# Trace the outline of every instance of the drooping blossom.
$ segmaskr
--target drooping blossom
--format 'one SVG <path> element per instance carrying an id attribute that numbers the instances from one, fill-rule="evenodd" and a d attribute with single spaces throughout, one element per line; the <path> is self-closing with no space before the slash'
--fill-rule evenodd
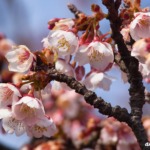
<path id="1" fill-rule="evenodd" d="M 12 105 L 12 103 L 18 101 L 19 97 L 21 97 L 21 94 L 19 90 L 18 91 L 18 87 L 17 89 L 14 85 L 7 83 L 0 83 L 0 107 L 6 107 L 10 105 Z"/>
<path id="2" fill-rule="evenodd" d="M 134 14 L 135 18 L 130 24 L 130 32 L 131 36 L 135 41 L 140 39 L 142 38 L 146 38 L 150 37 L 150 12 L 139 12 Z"/>
<path id="3" fill-rule="evenodd" d="M 105 42 L 101 42 L 96 41 L 92 42 L 88 45 L 87 44 L 83 45 L 80 46 L 78 51 L 75 57 L 75 61 L 78 62 L 79 66 L 81 66 L 89 63 L 92 67 L 100 71 L 104 71 L 113 63 L 114 59 L 113 51 L 110 44 Z"/>
<path id="4" fill-rule="evenodd" d="M 39 119 L 37 123 L 32 126 L 28 126 L 27 129 L 27 134 L 32 137 L 33 136 L 37 138 L 39 138 L 43 136 L 43 135 L 47 137 L 50 137 L 54 135 L 57 131 L 57 129 L 52 119 L 49 119 L 46 117 Z"/>
<path id="5" fill-rule="evenodd" d="M 72 32 L 60 30 L 53 30 L 55 31 L 50 31 L 50 32 L 47 38 L 44 39 L 44 46 L 51 48 L 59 54 L 57 55 L 61 57 L 64 56 L 71 55 L 75 53 L 78 47 L 78 39 L 76 35 Z"/>
<path id="6" fill-rule="evenodd" d="M 115 79 L 103 73 L 91 72 L 93 73 L 91 73 L 87 76 L 83 82 L 83 83 L 87 88 L 91 90 L 95 90 L 97 88 L 102 88 L 104 90 L 108 91 L 110 88 L 110 86 L 112 82 L 112 80 L 113 80 Z"/>
<path id="7" fill-rule="evenodd" d="M 35 60 L 35 57 L 26 46 L 22 45 L 18 46 L 14 46 L 11 51 L 8 52 L 5 56 L 9 63 L 9 67 L 8 65 L 10 71 L 19 72 L 24 72 L 28 71 L 31 66 L 31 63 L 32 65 L 34 58 Z"/>
<path id="8" fill-rule="evenodd" d="M 44 116 L 45 114 L 44 108 L 40 100 L 39 99 L 28 96 L 25 96 L 23 97 L 16 103 L 12 106 L 12 112 L 14 113 L 14 117 L 18 120 L 20 120 L 24 121 L 27 125 L 31 125 L 35 124 L 38 120 L 40 118 Z"/>
<path id="9" fill-rule="evenodd" d="M 22 135 L 26 130 L 26 126 L 24 122 L 21 121 L 16 119 L 15 117 L 11 116 L 3 118 L 2 123 L 2 125 L 4 129 L 6 132 L 11 134 L 14 133 L 18 136 Z"/>

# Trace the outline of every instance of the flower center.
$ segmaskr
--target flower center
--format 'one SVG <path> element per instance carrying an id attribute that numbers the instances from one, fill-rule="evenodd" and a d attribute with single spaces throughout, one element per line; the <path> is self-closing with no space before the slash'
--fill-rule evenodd
<path id="1" fill-rule="evenodd" d="M 39 133 L 42 132 L 47 131 L 47 128 L 46 127 L 42 127 L 37 125 L 35 125 L 34 128 L 35 131 Z"/>
<path id="2" fill-rule="evenodd" d="M 31 117 L 35 116 L 35 112 L 34 108 L 32 108 L 26 105 L 27 104 L 22 104 L 20 111 L 25 114 L 29 117 Z"/>
<path id="3" fill-rule="evenodd" d="M 63 37 L 64 38 L 59 39 L 58 44 L 58 46 L 56 47 L 63 49 L 63 51 L 69 51 L 70 47 L 70 45 L 68 41 Z"/>
<path id="4" fill-rule="evenodd" d="M 92 47 L 91 46 L 90 52 L 88 54 L 89 59 L 92 63 L 94 61 L 98 61 L 102 60 L 102 59 L 104 55 L 105 54 L 101 53 L 97 50 L 96 50 Z"/>

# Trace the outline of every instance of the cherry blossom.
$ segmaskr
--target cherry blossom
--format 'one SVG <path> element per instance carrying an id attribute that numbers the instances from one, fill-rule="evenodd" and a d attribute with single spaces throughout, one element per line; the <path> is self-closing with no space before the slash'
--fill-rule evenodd
<path id="1" fill-rule="evenodd" d="M 43 135 L 47 137 L 51 137 L 53 135 L 57 132 L 57 129 L 52 119 L 49 119 L 45 117 L 40 119 L 39 119 L 37 123 L 32 126 L 28 126 L 27 129 L 27 134 L 32 137 L 33 136 L 37 138 L 39 138 L 43 136 Z"/>
<path id="2" fill-rule="evenodd" d="M 112 80 L 113 80 L 115 79 L 103 73 L 91 72 L 85 79 L 83 82 L 83 83 L 87 88 L 91 90 L 95 90 L 97 88 L 102 88 L 104 90 L 108 91 L 110 88 L 110 86 L 112 82 Z"/>
<path id="3" fill-rule="evenodd" d="M 34 124 L 39 120 L 37 119 L 43 117 L 45 113 L 44 108 L 40 100 L 39 99 L 28 96 L 25 96 L 23 97 L 16 103 L 12 106 L 12 110 L 16 119 L 19 120 L 25 121 L 24 122 L 28 125 L 32 125 Z"/>
<path id="4" fill-rule="evenodd" d="M 19 72 L 24 72 L 28 71 L 31 66 L 31 63 L 32 65 L 34 58 L 35 60 L 35 57 L 26 46 L 22 45 L 18 46 L 14 46 L 11 51 L 8 52 L 5 56 L 9 63 L 9 67 L 8 65 L 10 71 Z"/>
<path id="5" fill-rule="evenodd" d="M 59 56 L 63 57 L 61 56 L 71 55 L 75 53 L 78 47 L 78 39 L 76 35 L 72 32 L 60 30 L 53 30 L 55 31 L 50 31 L 50 32 L 48 36 L 44 41 L 44 46 L 46 46 L 50 47 L 59 54 L 57 55 Z M 48 44 L 49 41 L 49 46 Z"/>
<path id="6" fill-rule="evenodd" d="M 14 85 L 7 83 L 0 83 L 0 107 L 6 107 L 10 105 L 12 105 L 12 103 L 18 101 L 19 97 L 21 97 L 21 94 L 19 90 L 18 91 L 18 87 L 17 89 Z"/>
<path id="7" fill-rule="evenodd" d="M 100 71 L 105 71 L 113 62 L 114 58 L 113 51 L 110 44 L 105 42 L 101 42 L 95 41 L 93 42 L 91 42 L 87 47 L 87 44 L 83 45 L 80 46 L 78 51 L 75 57 L 75 61 L 77 61 L 80 67 L 81 66 L 89 63 L 92 67 Z"/>
<path id="8" fill-rule="evenodd" d="M 133 46 L 131 53 L 131 55 L 137 58 L 141 63 L 145 63 L 149 57 L 150 53 L 150 40 L 146 39 L 141 39 L 137 41 L 136 41 Z"/>
<path id="9" fill-rule="evenodd" d="M 81 98 L 79 94 L 78 96 L 78 94 L 73 91 L 75 90 L 70 90 L 72 91 L 66 91 L 61 95 L 59 97 L 57 101 L 57 105 L 63 110 L 64 115 L 68 117 L 69 118 L 75 118 L 78 114 L 80 111 L 80 107 L 81 103 L 80 100 Z M 78 102 L 77 100 L 78 98 Z"/>
<path id="10" fill-rule="evenodd" d="M 150 12 L 139 12 L 134 14 L 135 18 L 130 24 L 130 33 L 132 37 L 135 41 L 140 39 L 142 38 L 146 38 L 150 37 Z"/>

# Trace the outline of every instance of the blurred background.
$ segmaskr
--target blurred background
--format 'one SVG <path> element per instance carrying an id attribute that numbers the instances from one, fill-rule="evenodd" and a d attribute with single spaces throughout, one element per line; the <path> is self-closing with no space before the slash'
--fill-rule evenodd
<path id="1" fill-rule="evenodd" d="M 41 40 L 48 35 L 49 31 L 47 28 L 47 23 L 50 19 L 55 18 L 71 18 L 75 16 L 68 10 L 67 5 L 68 3 L 72 3 L 76 5 L 78 9 L 90 15 L 91 13 L 90 9 L 90 5 L 93 3 L 99 4 L 102 8 L 104 12 L 108 12 L 107 11 L 104 6 L 103 7 L 100 0 L 66 0 L 43 0 L 45 1 L 37 0 L 0 0 L 0 33 L 6 34 L 6 37 L 12 40 L 19 45 L 26 45 L 29 49 L 34 50 L 41 50 L 42 46 Z M 109 94 L 101 90 L 96 90 L 97 94 L 104 98 L 114 106 L 117 105 L 128 108 L 129 106 L 128 101 L 127 101 L 129 97 L 128 92 L 128 84 L 124 84 L 122 80 L 121 81 L 121 76 L 117 69 L 113 68 L 108 74 L 116 78 L 111 87 Z M 14 149 L 19 149 L 23 144 L 28 142 L 30 139 L 25 135 L 18 137 L 14 135 L 4 135 L 0 134 L 0 142 L 5 144 L 10 147 Z M 109 23 L 105 20 L 100 24 L 102 33 L 109 31 Z M 150 7 L 150 0 L 142 0 L 142 7 Z M 144 114 L 149 114 L 150 112 L 147 104 L 144 107 Z M 150 86 L 146 85 L 149 89 L 150 91 Z"/>

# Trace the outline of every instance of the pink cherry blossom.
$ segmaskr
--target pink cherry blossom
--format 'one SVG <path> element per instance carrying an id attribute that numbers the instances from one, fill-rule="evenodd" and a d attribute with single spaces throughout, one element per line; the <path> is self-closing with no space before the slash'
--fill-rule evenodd
<path id="1" fill-rule="evenodd" d="M 38 119 L 39 118 L 43 117 L 45 114 L 44 108 L 40 100 L 39 99 L 28 96 L 25 96 L 23 97 L 16 103 L 12 106 L 12 112 L 13 112 L 15 117 L 17 120 L 21 120 L 25 122 L 28 125 L 32 125 L 36 123 Z"/>
<path id="2" fill-rule="evenodd" d="M 115 79 L 103 73 L 91 72 L 93 73 L 91 73 L 87 76 L 83 82 L 83 83 L 87 88 L 91 90 L 95 90 L 97 88 L 102 88 L 104 90 L 108 91 L 110 88 L 110 86 L 112 82 L 112 80 L 113 80 Z"/>
<path id="3" fill-rule="evenodd" d="M 44 46 L 46 46 L 50 47 L 59 54 L 57 55 L 61 57 L 64 56 L 71 55 L 75 53 L 78 47 L 78 39 L 76 35 L 72 32 L 65 31 L 61 30 L 53 30 L 55 31 L 51 31 L 48 36 L 47 39 L 44 40 Z M 48 44 L 49 41 L 49 46 Z M 45 43 L 46 41 L 46 45 Z"/>
<path id="4" fill-rule="evenodd" d="M 133 56 L 137 58 L 141 63 L 145 63 L 147 60 L 149 54 L 150 56 L 150 40 L 145 39 L 141 39 L 137 41 L 136 41 L 133 46 L 131 53 L 131 56 Z"/>
<path id="5" fill-rule="evenodd" d="M 12 116 L 4 118 L 3 117 L 2 124 L 2 125 L 4 129 L 6 132 L 11 134 L 14 133 L 18 136 L 22 135 L 26 130 L 25 125 L 22 121 L 18 120 Z"/>
<path id="6" fill-rule="evenodd" d="M 13 102 L 18 101 L 18 97 L 21 97 L 21 93 L 20 92 L 14 85 L 7 83 L 0 83 L 0 107 L 6 107 L 10 105 L 12 105 Z"/>
<path id="7" fill-rule="evenodd" d="M 89 45 L 85 44 L 87 45 L 82 45 L 80 46 L 78 51 L 75 57 L 75 61 L 77 61 L 80 67 L 81 66 L 89 63 L 92 67 L 100 71 L 105 71 L 110 65 L 111 64 L 113 63 L 114 59 L 113 51 L 110 44 L 105 42 L 101 42 L 96 41 L 92 42 Z"/>
<path id="8" fill-rule="evenodd" d="M 150 37 L 150 12 L 144 12 L 146 13 L 142 12 L 139 12 L 134 14 L 135 18 L 130 24 L 130 33 L 132 37 L 135 41 L 140 39 L 142 38 L 146 38 Z"/>
<path id="9" fill-rule="evenodd" d="M 39 138 L 43 136 L 43 135 L 47 137 L 50 137 L 54 135 L 57 131 L 57 129 L 52 119 L 49 119 L 45 117 L 40 119 L 39 119 L 37 123 L 32 126 L 28 126 L 27 129 L 27 134 L 32 137 L 33 136 L 37 138 Z"/>
<path id="10" fill-rule="evenodd" d="M 14 46 L 12 50 L 8 52 L 5 56 L 9 63 L 9 69 L 10 71 L 19 72 L 24 72 L 28 71 L 31 66 L 31 64 L 32 64 L 35 57 L 26 46 L 22 45 L 18 46 Z"/>

